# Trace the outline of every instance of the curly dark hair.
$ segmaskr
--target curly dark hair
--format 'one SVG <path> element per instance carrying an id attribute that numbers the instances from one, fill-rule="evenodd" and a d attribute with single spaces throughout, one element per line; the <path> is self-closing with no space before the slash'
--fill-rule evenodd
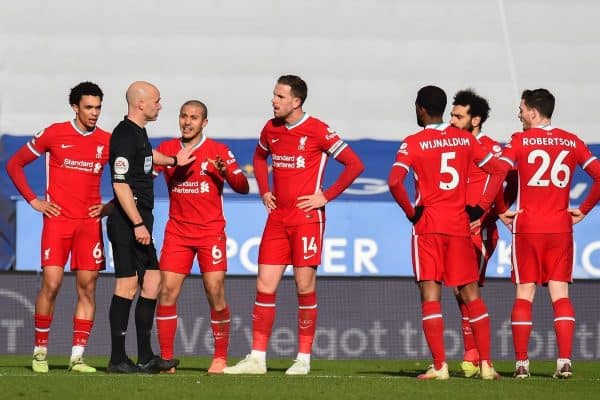
<path id="1" fill-rule="evenodd" d="M 92 82 L 86 81 L 78 84 L 70 90 L 69 99 L 69 105 L 79 105 L 82 97 L 83 96 L 87 95 L 99 97 L 102 102 L 103 98 L 103 93 L 99 86 Z"/>
<path id="2" fill-rule="evenodd" d="M 465 107 L 469 106 L 469 114 L 473 117 L 480 117 L 481 121 L 481 126 L 489 118 L 490 107 L 487 100 L 475 93 L 475 91 L 471 89 L 465 89 L 467 90 L 462 90 L 456 93 L 454 97 L 453 105 L 457 105 Z"/>

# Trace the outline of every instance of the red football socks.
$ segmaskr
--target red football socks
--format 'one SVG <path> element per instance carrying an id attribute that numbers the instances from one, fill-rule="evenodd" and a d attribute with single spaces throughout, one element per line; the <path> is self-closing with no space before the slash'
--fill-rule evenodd
<path id="1" fill-rule="evenodd" d="M 317 318 L 318 313 L 316 292 L 313 292 L 305 294 L 298 294 L 298 333 L 299 353 L 303 353 L 310 354 L 315 334 Z"/>
<path id="2" fill-rule="evenodd" d="M 465 303 L 460 303 L 461 321 L 461 325 L 463 338 L 464 348 L 464 355 L 463 360 L 473 362 L 474 364 L 478 364 L 479 358 L 479 354 L 469 319 L 468 309 Z"/>
<path id="3" fill-rule="evenodd" d="M 214 358 L 221 358 L 226 359 L 227 357 L 229 340 L 230 324 L 230 310 L 227 305 L 223 310 L 217 311 L 211 308 L 211 325 L 213 333 L 214 343 Z"/>
<path id="4" fill-rule="evenodd" d="M 159 344 L 161 352 L 161 358 L 169 360 L 174 357 L 174 340 L 177 328 L 177 304 L 169 306 L 159 304 L 156 311 L 156 324 Z"/>
<path id="5" fill-rule="evenodd" d="M 85 347 L 87 345 L 88 339 L 92 329 L 94 321 L 92 320 L 76 319 L 78 318 L 73 317 L 73 337 L 72 346 L 81 346 Z"/>
<path id="6" fill-rule="evenodd" d="M 514 349 L 516 360 L 521 361 L 528 360 L 528 344 L 530 335 L 532 328 L 532 303 L 528 300 L 516 298 L 514 303 L 511 316 L 511 323 Z"/>
<path id="7" fill-rule="evenodd" d="M 481 297 L 475 300 L 467 303 L 468 312 L 469 316 L 469 320 L 473 334 L 479 353 L 480 361 L 486 361 L 491 364 L 491 346 L 490 321 L 487 308 Z"/>
<path id="8" fill-rule="evenodd" d="M 46 347 L 48 343 L 48 339 L 49 335 L 50 327 L 52 320 L 52 315 L 45 315 L 35 314 L 34 318 L 35 336 L 35 346 Z"/>
<path id="9" fill-rule="evenodd" d="M 426 340 L 431 351 L 435 369 L 437 370 L 441 369 L 445 360 L 445 352 L 443 336 L 444 326 L 441 304 L 439 301 L 428 301 L 422 303 L 422 325 Z"/>
<path id="10" fill-rule="evenodd" d="M 572 347 L 575 324 L 575 313 L 571 302 L 569 298 L 560 298 L 553 303 L 554 315 L 554 325 L 558 347 L 558 358 L 569 359 L 571 358 Z"/>
<path id="11" fill-rule="evenodd" d="M 257 292 L 256 299 L 252 315 L 253 321 L 253 340 L 252 349 L 255 350 L 266 352 L 274 321 L 276 312 L 276 293 L 269 294 Z"/>

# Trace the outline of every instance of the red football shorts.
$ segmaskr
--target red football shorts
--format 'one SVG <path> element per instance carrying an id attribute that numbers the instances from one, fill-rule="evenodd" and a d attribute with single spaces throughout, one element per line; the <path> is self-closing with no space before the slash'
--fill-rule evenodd
<path id="1" fill-rule="evenodd" d="M 182 274 L 190 274 L 195 256 L 197 258 L 201 273 L 217 271 L 227 271 L 226 240 L 226 236 L 224 233 L 216 234 L 208 234 L 198 238 L 188 237 L 183 237 L 169 232 L 165 232 L 159 263 L 160 270 L 174 272 Z"/>
<path id="2" fill-rule="evenodd" d="M 413 235 L 412 242 L 412 249 L 413 271 L 417 282 L 430 280 L 443 283 L 447 286 L 460 286 L 477 281 L 479 276 L 474 248 L 470 237 L 460 237 L 431 233 L 433 234 Z"/>
<path id="3" fill-rule="evenodd" d="M 494 228 L 491 229 L 484 227 L 479 234 L 470 236 L 475 250 L 479 274 L 479 285 L 484 287 L 485 280 L 485 276 L 488 262 L 492 255 L 497 245 L 498 237 L 498 230 Z"/>
<path id="4" fill-rule="evenodd" d="M 44 215 L 41 242 L 41 267 L 56 266 L 64 267 L 71 253 L 70 267 L 71 271 L 81 270 L 98 271 L 105 269 L 105 262 L 101 223 L 99 218 L 73 219 L 60 216 L 48 217 Z"/>
<path id="5" fill-rule="evenodd" d="M 287 265 L 291 264 L 296 267 L 317 266 L 321 263 L 322 244 L 324 227 L 324 223 L 320 222 L 292 225 L 286 224 L 281 218 L 273 218 L 273 212 L 268 217 L 263 233 L 259 249 L 258 264 Z"/>
<path id="6" fill-rule="evenodd" d="M 571 232 L 564 233 L 525 233 L 513 234 L 512 249 L 512 269 L 511 278 L 513 283 L 526 283 L 547 284 L 549 280 L 565 282 L 572 282 L 572 276 L 574 260 L 573 241 L 573 236 Z"/>

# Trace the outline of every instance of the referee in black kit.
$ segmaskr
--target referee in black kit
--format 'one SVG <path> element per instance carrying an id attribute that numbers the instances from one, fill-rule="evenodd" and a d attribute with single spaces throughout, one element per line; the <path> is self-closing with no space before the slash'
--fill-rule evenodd
<path id="1" fill-rule="evenodd" d="M 153 353 L 151 346 L 151 334 L 160 282 L 160 273 L 155 249 L 152 238 L 153 218 L 152 210 L 154 203 L 152 165 L 186 165 L 194 160 L 190 149 L 182 150 L 175 156 L 166 156 L 152 149 L 145 127 L 148 122 L 156 120 L 161 107 L 159 90 L 151 83 L 138 81 L 131 84 L 126 93 L 128 112 L 125 118 L 114 129 L 110 142 L 110 162 L 113 189 L 115 197 L 115 206 L 107 221 L 108 235 L 112 245 L 115 269 L 116 285 L 109 312 L 111 332 L 111 357 L 106 371 L 112 373 L 157 373 L 178 366 L 178 360 L 165 360 Z M 128 357 L 125 350 L 125 341 L 131 305 L 140 285 L 141 289 L 135 308 L 135 320 L 137 337 L 138 363 L 134 364 Z"/>

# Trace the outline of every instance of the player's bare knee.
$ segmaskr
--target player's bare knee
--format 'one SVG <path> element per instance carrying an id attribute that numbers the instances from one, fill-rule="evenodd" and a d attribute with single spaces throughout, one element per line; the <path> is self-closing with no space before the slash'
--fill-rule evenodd
<path id="1" fill-rule="evenodd" d="M 40 295 L 41 295 L 46 298 L 51 299 L 55 299 L 58 294 L 59 291 L 61 286 L 62 281 L 52 280 L 44 280 L 44 281 L 40 290 Z"/>
<path id="2" fill-rule="evenodd" d="M 179 296 L 180 288 L 175 285 L 170 285 L 163 283 L 160 289 L 159 298 L 161 304 L 166 305 L 170 305 L 175 304 Z"/>

